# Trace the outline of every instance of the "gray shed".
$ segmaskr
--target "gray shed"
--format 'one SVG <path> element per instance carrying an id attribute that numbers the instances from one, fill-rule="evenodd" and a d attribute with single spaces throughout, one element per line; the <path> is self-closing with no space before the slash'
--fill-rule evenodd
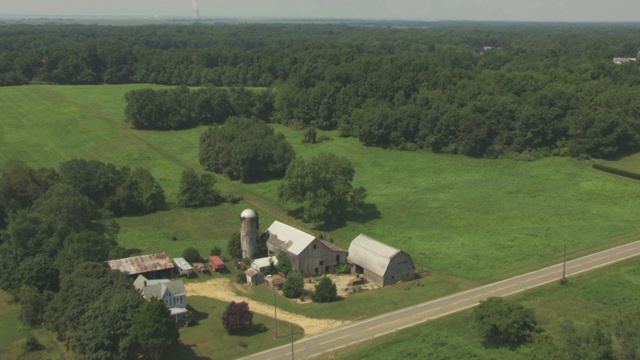
<path id="1" fill-rule="evenodd" d="M 382 243 L 364 234 L 360 234 L 351 243 L 347 260 L 351 267 L 351 272 L 355 274 L 363 274 L 366 279 L 380 286 L 384 286 L 396 283 L 400 281 L 407 281 L 415 279 L 415 267 L 409 254 L 405 252 Z"/>

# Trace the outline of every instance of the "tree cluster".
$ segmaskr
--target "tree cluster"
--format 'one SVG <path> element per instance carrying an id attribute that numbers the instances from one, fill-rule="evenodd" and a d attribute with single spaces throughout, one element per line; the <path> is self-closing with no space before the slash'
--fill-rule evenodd
<path id="1" fill-rule="evenodd" d="M 474 309 L 473 313 L 477 327 L 483 338 L 492 343 L 498 345 L 502 345 L 515 346 L 530 340 L 537 323 L 534 316 L 533 310 L 499 297 L 492 297 L 482 302 Z"/>
<path id="2" fill-rule="evenodd" d="M 340 25 L 269 25 L 136 27 L 60 26 L 8 26 L 0 28 L 0 85 L 20 84 L 32 81 L 77 84 L 142 82 L 155 84 L 276 87 L 275 96 L 270 93 L 252 94 L 262 99 L 251 104 L 224 99 L 225 90 L 206 91 L 193 97 L 184 88 L 157 96 L 147 89 L 132 97 L 151 106 L 132 105 L 127 116 L 139 128 L 181 128 L 220 121 L 230 109 L 239 109 L 238 116 L 272 117 L 277 122 L 298 127 L 312 125 L 321 129 L 339 129 L 343 135 L 358 137 L 364 144 L 386 148 L 421 149 L 479 157 L 494 157 L 525 153 L 525 157 L 556 155 L 614 157 L 640 149 L 638 118 L 639 63 L 616 65 L 610 60 L 616 56 L 635 57 L 640 47 L 637 25 L 586 24 L 573 26 L 541 24 L 485 24 L 407 23 L 405 28 L 371 27 Z"/>
<path id="3" fill-rule="evenodd" d="M 164 90 L 143 89 L 131 91 L 125 94 L 126 106 L 124 111 L 125 115 L 125 121 L 131 124 L 135 129 L 172 130 L 189 128 L 200 125 L 222 124 L 231 116 L 252 117 L 268 120 L 273 112 L 273 94 L 268 91 L 250 91 L 243 88 L 224 89 L 208 87 L 192 92 L 187 86 L 181 86 L 174 89 Z"/>
<path id="4" fill-rule="evenodd" d="M 223 198 L 215 187 L 216 179 L 210 174 L 204 173 L 198 176 L 194 170 L 190 169 L 183 172 L 181 179 L 178 197 L 178 205 L 182 207 L 194 207 L 213 206 L 218 204 L 223 201 Z"/>
<path id="5" fill-rule="evenodd" d="M 265 180 L 282 176 L 295 155 L 294 150 L 281 133 L 276 134 L 272 128 L 262 121 L 254 119 L 232 117 L 225 124 L 213 126 L 202 134 L 200 141 L 199 156 L 200 162 L 207 170 L 223 174 L 233 180 L 238 180 L 247 183 Z"/>
<path id="6" fill-rule="evenodd" d="M 363 205 L 366 194 L 366 189 L 362 187 L 353 188 L 352 182 L 355 175 L 355 170 L 352 163 L 348 159 L 329 153 L 322 153 L 317 156 L 307 160 L 303 158 L 297 158 L 288 166 L 284 179 L 278 187 L 278 196 L 281 201 L 290 201 L 301 203 L 304 211 L 303 216 L 306 221 L 317 221 L 339 223 L 345 221 L 348 210 L 358 209 Z"/>
<path id="7" fill-rule="evenodd" d="M 89 199 L 100 208 L 110 211 L 117 216 L 130 215 L 141 215 L 163 210 L 167 207 L 164 191 L 149 171 L 143 168 L 137 168 L 132 170 L 128 167 L 117 167 L 111 164 L 107 164 L 94 160 L 74 159 L 61 164 L 59 168 L 59 176 L 62 182 L 69 184 Z"/>
<path id="8" fill-rule="evenodd" d="M 301 274 L 295 271 L 290 271 L 287 276 L 284 283 L 282 291 L 284 296 L 288 298 L 299 298 L 303 294 L 304 288 L 304 280 Z"/>
<path id="9" fill-rule="evenodd" d="M 143 300 L 131 285 L 130 280 L 123 274 L 109 270 L 104 264 L 107 259 L 126 256 L 126 251 L 117 244 L 116 238 L 119 228 L 117 223 L 101 221 L 106 210 L 115 209 L 109 205 L 119 203 L 125 187 L 135 188 L 139 197 L 133 200 L 137 207 L 123 207 L 118 209 L 153 208 L 165 202 L 162 192 L 148 172 L 115 167 L 111 165 L 81 160 L 75 160 L 62 164 L 59 169 L 33 169 L 20 162 L 11 162 L 6 165 L 0 179 L 0 203 L 6 211 L 5 228 L 0 234 L 0 288 L 15 295 L 20 304 L 20 321 L 31 326 L 47 325 L 68 348 L 88 359 L 112 359 L 131 358 L 138 348 L 137 341 L 130 336 Z"/>

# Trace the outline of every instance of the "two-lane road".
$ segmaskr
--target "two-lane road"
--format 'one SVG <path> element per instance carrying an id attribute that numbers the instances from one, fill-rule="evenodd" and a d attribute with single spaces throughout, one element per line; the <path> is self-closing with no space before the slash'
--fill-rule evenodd
<path id="1" fill-rule="evenodd" d="M 536 271 L 417 305 L 357 322 L 311 337 L 302 339 L 294 344 L 295 359 L 303 359 L 315 356 L 353 344 L 369 340 L 398 330 L 416 325 L 476 306 L 481 301 L 494 296 L 505 297 L 532 288 L 541 286 L 562 279 L 563 263 Z M 566 276 L 572 276 L 640 255 L 640 240 L 632 243 L 610 249 L 566 262 Z M 278 359 L 292 359 L 291 345 L 273 349 L 244 358 L 253 360 Z"/>

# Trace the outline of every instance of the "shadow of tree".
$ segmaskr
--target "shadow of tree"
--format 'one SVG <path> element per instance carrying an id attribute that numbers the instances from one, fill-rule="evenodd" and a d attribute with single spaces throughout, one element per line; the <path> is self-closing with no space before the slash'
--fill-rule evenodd
<path id="1" fill-rule="evenodd" d="M 197 310 L 190 305 L 187 305 L 187 310 L 191 312 L 193 315 L 196 322 L 207 319 L 209 317 L 209 313 L 203 312 L 201 312 Z"/>
<path id="2" fill-rule="evenodd" d="M 173 350 L 166 354 L 165 354 L 164 358 L 169 359 L 182 359 L 205 360 L 209 360 L 213 358 L 209 357 L 197 355 L 193 348 L 196 347 L 196 344 L 184 344 L 180 341 Z"/>

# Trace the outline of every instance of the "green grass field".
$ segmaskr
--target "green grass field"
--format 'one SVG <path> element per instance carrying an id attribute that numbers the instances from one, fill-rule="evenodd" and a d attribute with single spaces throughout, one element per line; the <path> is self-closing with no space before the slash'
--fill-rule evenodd
<path id="1" fill-rule="evenodd" d="M 535 310 L 539 331 L 547 333 L 551 339 L 560 339 L 563 335 L 559 325 L 569 319 L 580 327 L 598 320 L 604 320 L 607 326 L 614 325 L 618 314 L 636 313 L 640 307 L 640 259 L 633 259 L 597 271 L 584 274 L 570 279 L 567 287 L 555 283 L 519 294 L 509 298 Z M 485 345 L 474 329 L 474 323 L 471 309 L 467 311 L 378 338 L 374 341 L 339 350 L 337 355 L 320 357 L 326 359 L 503 359 L 532 359 L 540 346 L 524 345 L 516 349 L 500 348 Z"/>
<path id="2" fill-rule="evenodd" d="M 290 343 L 290 325 L 283 321 L 278 327 L 279 331 L 277 339 L 275 335 L 275 331 L 269 318 L 254 313 L 253 324 L 264 324 L 267 328 L 268 332 L 248 335 L 234 336 L 227 335 L 222 324 L 221 317 L 228 304 L 223 302 L 202 297 L 188 297 L 189 306 L 195 310 L 198 322 L 196 326 L 180 329 L 181 346 L 173 353 L 167 355 L 167 359 L 193 359 L 197 358 L 212 359 L 229 359 L 238 358 Z M 295 341 L 302 337 L 302 329 L 294 325 L 293 329 Z"/>
<path id="3" fill-rule="evenodd" d="M 490 160 L 440 155 L 424 152 L 403 152 L 364 147 L 355 139 L 338 137 L 335 132 L 319 133 L 332 139 L 313 145 L 301 144 L 302 132 L 279 126 L 274 127 L 286 135 L 300 156 L 308 156 L 325 151 L 344 155 L 353 161 L 357 173 L 355 183 L 366 187 L 369 192 L 368 202 L 376 206 L 380 215 L 349 222 L 345 227 L 315 231 L 329 231 L 338 244 L 346 248 L 351 240 L 361 232 L 409 252 L 416 263 L 449 275 L 484 283 L 557 262 L 561 259 L 562 245 L 566 239 L 570 258 L 637 238 L 640 215 L 639 189 L 634 181 L 590 170 L 590 163 L 567 158 L 549 158 L 529 163 L 512 160 Z M 33 166 L 56 166 L 61 162 L 76 157 L 96 159 L 134 167 L 148 167 L 166 189 L 169 200 L 174 200 L 182 170 L 187 167 L 201 169 L 197 161 L 198 139 L 204 128 L 168 132 L 131 130 L 123 121 L 124 93 L 146 85 L 118 86 L 29 86 L 0 88 L 0 105 L 4 119 L 0 125 L 0 163 L 9 159 L 21 159 Z M 221 190 L 243 195 L 247 200 L 239 205 L 189 211 L 179 210 L 137 218 L 121 219 L 122 228 L 120 240 L 125 246 L 149 252 L 166 248 L 173 256 L 192 243 L 205 253 L 214 245 L 225 245 L 239 213 L 244 206 L 256 207 L 262 217 L 261 228 L 265 229 L 273 218 L 310 230 L 312 226 L 289 218 L 286 212 L 295 209 L 295 204 L 278 204 L 276 197 L 277 181 L 246 185 L 218 177 Z M 182 240 L 169 245 L 167 235 L 177 233 Z"/>
<path id="4" fill-rule="evenodd" d="M 609 161 L 605 161 L 601 164 L 608 166 L 619 169 L 627 171 L 636 173 L 640 173 L 640 152 L 632 155 L 621 158 L 617 160 Z"/>

